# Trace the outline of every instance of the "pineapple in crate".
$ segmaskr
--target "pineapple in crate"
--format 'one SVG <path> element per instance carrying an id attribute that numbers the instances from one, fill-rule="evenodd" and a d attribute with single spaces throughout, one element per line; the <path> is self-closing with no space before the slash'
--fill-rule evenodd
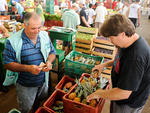
<path id="1" fill-rule="evenodd" d="M 73 92 L 69 94 L 68 98 L 74 101 L 79 102 L 84 104 L 89 105 L 93 107 L 97 107 L 95 106 L 99 103 L 98 102 L 97 100 L 92 100 L 89 102 L 87 102 L 86 97 L 96 91 L 97 89 L 102 88 L 102 89 L 106 87 L 104 86 L 107 86 L 108 81 L 107 79 L 100 76 L 96 76 L 96 75 L 95 73 L 93 77 L 93 73 L 90 75 L 83 76 L 80 80 L 75 79 L 77 80 L 75 80 L 77 85 L 73 91 Z"/>

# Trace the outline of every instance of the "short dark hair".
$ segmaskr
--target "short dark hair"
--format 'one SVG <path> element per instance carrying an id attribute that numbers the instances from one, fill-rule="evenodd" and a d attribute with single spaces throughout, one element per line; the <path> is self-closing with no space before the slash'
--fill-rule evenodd
<path id="1" fill-rule="evenodd" d="M 119 34 L 123 32 L 125 32 L 126 36 L 131 37 L 134 33 L 135 35 L 135 28 L 132 22 L 124 15 L 118 14 L 114 14 L 116 15 L 113 15 L 107 18 L 103 24 L 100 30 L 100 33 L 105 37 L 113 36 L 117 36 Z"/>
<path id="2" fill-rule="evenodd" d="M 89 4 L 89 8 L 90 8 L 94 5 L 91 4 Z"/>

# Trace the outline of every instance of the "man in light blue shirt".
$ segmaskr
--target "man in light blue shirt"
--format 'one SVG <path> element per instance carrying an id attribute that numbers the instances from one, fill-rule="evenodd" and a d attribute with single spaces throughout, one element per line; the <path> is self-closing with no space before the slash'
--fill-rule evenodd
<path id="1" fill-rule="evenodd" d="M 71 10 L 64 12 L 62 16 L 63 24 L 63 26 L 67 28 L 71 28 L 76 29 L 77 26 L 80 25 L 80 20 L 79 16 L 76 12 L 78 9 L 78 5 L 74 3 L 72 6 Z"/>
<path id="2" fill-rule="evenodd" d="M 23 15 L 24 14 L 22 14 L 24 10 L 24 7 L 19 3 L 15 1 L 12 1 L 12 5 L 14 5 L 17 10 L 18 13 L 21 17 L 22 19 Z"/>

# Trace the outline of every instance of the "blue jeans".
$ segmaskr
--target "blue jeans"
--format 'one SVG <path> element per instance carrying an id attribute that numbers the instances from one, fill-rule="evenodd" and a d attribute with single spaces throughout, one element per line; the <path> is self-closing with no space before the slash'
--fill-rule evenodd
<path id="1" fill-rule="evenodd" d="M 18 83 L 16 85 L 17 98 L 19 106 L 19 111 L 20 109 L 21 113 L 28 113 L 32 108 L 35 102 L 35 101 L 40 100 L 42 100 L 48 96 L 48 88 L 45 84 L 45 82 L 42 86 L 38 87 L 27 87 L 23 86 Z"/>

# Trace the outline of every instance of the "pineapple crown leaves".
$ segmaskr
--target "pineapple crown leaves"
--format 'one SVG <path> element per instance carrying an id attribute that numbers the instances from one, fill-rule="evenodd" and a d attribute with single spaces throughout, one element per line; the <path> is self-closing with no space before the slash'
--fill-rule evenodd
<path id="1" fill-rule="evenodd" d="M 81 86 L 81 83 L 80 82 L 76 77 L 75 82 L 78 86 Z"/>

